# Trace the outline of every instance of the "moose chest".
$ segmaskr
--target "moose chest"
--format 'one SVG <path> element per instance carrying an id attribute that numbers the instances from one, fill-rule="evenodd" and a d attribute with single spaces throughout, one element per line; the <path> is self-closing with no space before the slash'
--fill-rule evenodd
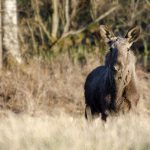
<path id="1" fill-rule="evenodd" d="M 121 102 L 122 104 L 124 94 L 125 92 L 126 87 L 127 87 L 131 80 L 133 75 L 132 76 L 133 72 L 133 67 L 132 67 L 133 65 L 129 63 L 126 67 L 121 69 L 121 70 L 117 72 L 115 77 L 116 89 L 116 103 L 118 106 L 116 107 L 120 107 Z"/>

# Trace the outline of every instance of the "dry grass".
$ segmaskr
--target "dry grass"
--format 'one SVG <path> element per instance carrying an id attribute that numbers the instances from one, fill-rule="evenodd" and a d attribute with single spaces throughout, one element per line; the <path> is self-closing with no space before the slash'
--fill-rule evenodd
<path id="1" fill-rule="evenodd" d="M 150 93 L 149 94 L 150 86 L 150 75 L 142 71 L 138 70 L 138 75 L 140 82 L 141 99 L 137 109 L 138 114 L 132 112 L 128 114 L 115 117 L 110 117 L 105 125 L 101 121 L 100 119 L 95 120 L 93 123 L 89 124 L 84 120 L 84 109 L 83 86 L 87 73 L 95 67 L 99 65 L 98 58 L 88 56 L 87 65 L 81 68 L 79 64 L 72 64 L 70 60 L 65 56 L 61 56 L 54 61 L 51 65 L 46 64 L 38 60 L 34 60 L 27 65 L 20 68 L 15 68 L 11 71 L 5 70 L 0 74 L 0 105 L 1 109 L 0 116 L 1 114 L 0 129 L 0 149 L 10 150 L 8 149 L 19 150 L 44 150 L 48 149 L 55 150 L 65 150 L 69 149 L 76 150 L 93 150 L 97 149 L 108 150 L 118 150 L 122 149 L 124 150 L 128 149 L 145 150 L 150 149 Z"/>
<path id="2" fill-rule="evenodd" d="M 130 114 L 113 118 L 109 118 L 107 123 L 104 125 L 99 119 L 94 121 L 91 125 L 86 123 L 83 117 L 72 117 L 61 113 L 60 115 L 50 116 L 45 115 L 32 117 L 27 115 L 22 115 L 20 116 L 11 114 L 7 114 L 7 117 L 2 118 L 0 124 L 0 149 L 11 150 L 56 150 L 105 150 L 121 150 L 119 149 L 126 150 L 128 149 L 133 150 L 146 150 L 150 149 L 150 120 L 149 116 L 145 115 L 140 115 Z"/>
<path id="3" fill-rule="evenodd" d="M 94 68 L 91 66 L 98 66 L 99 62 L 91 58 L 90 58 L 86 66 L 85 65 L 83 69 L 79 64 L 73 64 L 66 55 L 62 55 L 56 59 L 53 63 L 49 65 L 39 60 L 33 60 L 26 66 L 21 67 L 21 69 L 15 68 L 11 71 L 6 70 L 3 72 L 1 72 L 0 79 L 0 105 L 2 109 L 7 109 L 7 108 L 19 113 L 22 112 L 26 112 L 33 113 L 38 110 L 45 110 L 48 112 L 52 111 L 56 108 L 61 107 L 66 111 L 70 113 L 74 113 L 79 114 L 83 113 L 83 86 L 86 74 L 89 72 L 89 68 Z"/>

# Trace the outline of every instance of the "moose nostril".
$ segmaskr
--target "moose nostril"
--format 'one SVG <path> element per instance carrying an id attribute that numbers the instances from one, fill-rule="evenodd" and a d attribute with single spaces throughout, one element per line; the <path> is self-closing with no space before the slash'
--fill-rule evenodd
<path id="1" fill-rule="evenodd" d="M 123 78 L 120 76 L 117 78 L 120 80 Z"/>
<path id="2" fill-rule="evenodd" d="M 108 41 L 108 45 L 111 46 L 113 42 L 112 41 Z"/>

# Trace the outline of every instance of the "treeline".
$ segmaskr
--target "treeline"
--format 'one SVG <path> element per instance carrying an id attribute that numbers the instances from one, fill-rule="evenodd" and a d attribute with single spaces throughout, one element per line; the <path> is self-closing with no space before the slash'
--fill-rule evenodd
<path id="1" fill-rule="evenodd" d="M 45 57 L 50 58 L 58 54 L 58 53 L 67 51 L 70 54 L 79 53 L 79 58 L 84 56 L 87 52 L 95 52 L 98 48 L 98 52 L 102 53 L 104 45 L 102 44 L 99 32 L 99 25 L 103 24 L 111 26 L 115 33 L 119 34 L 124 35 L 127 30 L 132 26 L 136 25 L 140 26 L 142 30 L 142 34 L 137 46 L 139 50 L 138 52 L 146 56 L 145 59 L 149 58 L 148 57 L 148 53 L 150 48 L 150 16 L 149 18 L 150 10 L 150 0 L 27 0 L 18 0 L 19 25 L 20 29 L 19 35 L 22 49 L 22 53 L 26 56 L 40 55 Z M 147 60 L 145 60 L 145 65 L 147 64 Z"/>

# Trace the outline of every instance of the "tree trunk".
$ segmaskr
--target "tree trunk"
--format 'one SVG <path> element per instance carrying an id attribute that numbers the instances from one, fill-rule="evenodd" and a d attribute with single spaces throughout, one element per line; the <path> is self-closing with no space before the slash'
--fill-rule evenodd
<path id="1" fill-rule="evenodd" d="M 59 0 L 52 0 L 53 9 L 52 22 L 52 37 L 56 39 L 57 39 L 57 35 L 59 24 L 59 20 L 58 7 Z"/>
<path id="2" fill-rule="evenodd" d="M 0 70 L 2 67 L 2 0 L 0 0 Z"/>
<path id="3" fill-rule="evenodd" d="M 4 11 L 2 18 L 3 28 L 3 47 L 6 53 L 6 57 L 10 55 L 19 63 L 23 62 L 22 61 L 21 57 L 19 44 L 18 37 L 18 30 L 17 13 L 17 1 L 15 0 L 2 0 L 2 7 Z"/>
<path id="4" fill-rule="evenodd" d="M 64 33 L 67 33 L 69 31 L 70 25 L 70 13 L 69 15 L 70 10 L 69 12 L 70 6 L 70 0 L 66 0 L 65 3 L 65 12 L 66 24 L 64 28 Z"/>

